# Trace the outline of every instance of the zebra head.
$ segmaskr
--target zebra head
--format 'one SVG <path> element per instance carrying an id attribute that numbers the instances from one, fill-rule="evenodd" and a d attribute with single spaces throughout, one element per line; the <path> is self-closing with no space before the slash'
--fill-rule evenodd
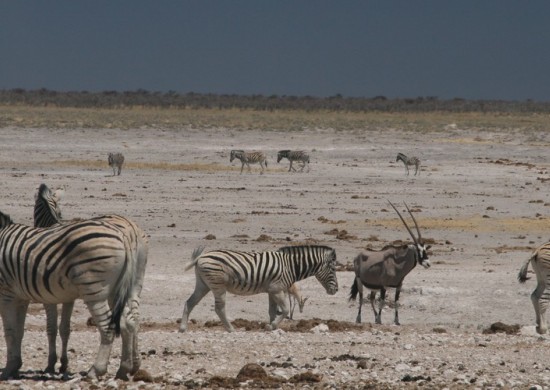
<path id="1" fill-rule="evenodd" d="M 335 250 L 329 247 L 318 247 L 321 251 L 320 255 L 322 256 L 322 262 L 320 267 L 316 273 L 315 276 L 324 288 L 329 295 L 334 295 L 338 290 L 338 283 L 336 275 L 336 254 Z"/>
<path id="2" fill-rule="evenodd" d="M 46 184 L 42 183 L 39 188 L 35 197 L 34 220 L 35 227 L 48 227 L 60 222 L 62 217 L 60 208 L 57 201 L 60 197 L 51 191 Z"/>
<path id="3" fill-rule="evenodd" d="M 288 154 L 291 151 L 289 150 L 282 150 L 278 152 L 277 159 L 277 163 L 279 163 L 283 158 L 287 158 Z"/>
<path id="4" fill-rule="evenodd" d="M 392 203 L 388 201 L 397 213 L 410 235 L 413 240 L 417 255 L 417 262 L 425 268 L 430 268 L 431 264 L 428 258 L 427 252 L 431 247 L 431 245 L 426 245 L 422 237 L 416 220 L 414 216 L 408 207 L 406 203 L 404 203 L 407 210 L 413 221 L 415 225 L 418 236 L 418 238 L 416 238 L 399 212 L 396 207 Z"/>
<path id="5" fill-rule="evenodd" d="M 230 162 L 231 162 L 236 158 L 237 158 L 245 151 L 241 150 L 231 150 L 230 155 Z"/>
<path id="6" fill-rule="evenodd" d="M 8 226 L 12 224 L 13 224 L 13 222 L 10 216 L 1 212 L 0 213 L 0 229 L 3 229 Z"/>

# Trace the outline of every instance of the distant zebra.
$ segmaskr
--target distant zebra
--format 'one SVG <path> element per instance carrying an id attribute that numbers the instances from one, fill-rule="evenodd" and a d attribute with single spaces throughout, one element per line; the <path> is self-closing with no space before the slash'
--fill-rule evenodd
<path id="1" fill-rule="evenodd" d="M 545 334 L 547 331 L 546 311 L 550 302 L 550 293 L 545 291 L 547 286 L 550 284 L 550 242 L 544 244 L 534 251 L 530 258 L 526 261 L 519 271 L 518 278 L 519 282 L 523 283 L 528 279 L 527 274 L 529 264 L 530 262 L 537 277 L 537 286 L 531 295 L 531 300 L 535 309 L 536 319 L 536 331 L 540 334 Z"/>
<path id="2" fill-rule="evenodd" d="M 409 170 L 408 166 L 415 166 L 415 171 L 414 175 L 415 175 L 420 172 L 420 167 L 421 163 L 419 159 L 416 157 L 408 157 L 402 153 L 398 153 L 396 158 L 396 162 L 400 160 L 404 163 L 406 170 L 407 175 L 409 175 Z"/>
<path id="3" fill-rule="evenodd" d="M 137 323 L 132 323 L 138 315 L 130 312 L 136 309 L 132 302 L 139 300 L 139 279 L 138 258 L 140 254 L 134 252 L 119 228 L 110 223 L 99 220 L 89 220 L 46 228 L 35 228 L 13 223 L 8 215 L 0 213 L 0 251 L 3 259 L 0 263 L 0 308 L 7 348 L 7 363 L 0 376 L 3 380 L 16 377 L 22 364 L 21 349 L 26 312 L 30 301 L 49 304 L 68 302 L 81 298 L 87 306 L 100 333 L 101 341 L 95 362 L 88 372 L 89 377 L 94 378 L 106 373 L 110 353 L 115 334 L 122 334 L 123 346 L 117 378 L 127 378 L 127 374 L 138 371 L 140 362 L 133 359 L 140 354 L 137 348 Z"/>
<path id="4" fill-rule="evenodd" d="M 213 251 L 202 254 L 203 248 L 198 248 L 193 252 L 192 261 L 185 269 L 195 268 L 196 281 L 195 290 L 185 304 L 180 327 L 180 332 L 186 331 L 189 315 L 198 302 L 210 291 L 214 293 L 215 305 L 215 310 L 222 323 L 229 332 L 235 331 L 233 327 L 227 319 L 225 311 L 225 297 L 227 292 L 239 295 L 251 295 L 261 293 L 269 293 L 269 307 L 270 329 L 276 329 L 281 320 L 287 317 L 289 311 L 287 305 L 286 292 L 293 283 L 311 276 L 315 276 L 323 286 L 328 294 L 333 295 L 337 292 L 338 286 L 335 269 L 336 265 L 336 253 L 334 249 L 324 246 L 291 246 L 281 248 L 277 251 L 257 252 L 247 252 L 224 250 Z M 276 312 L 279 307 L 280 313 Z"/>
<path id="5" fill-rule="evenodd" d="M 308 173 L 309 171 L 309 166 L 310 158 L 308 154 L 304 151 L 282 150 L 278 152 L 277 159 L 277 164 L 284 158 L 286 158 L 290 161 L 289 172 L 292 170 L 297 171 L 293 166 L 293 161 L 297 161 L 301 162 L 301 172 L 303 172 L 305 166 L 308 165 Z"/>
<path id="6" fill-rule="evenodd" d="M 240 173 L 242 174 L 243 169 L 245 165 L 245 163 L 248 168 L 249 173 L 251 170 L 250 164 L 254 164 L 256 163 L 260 165 L 261 169 L 260 175 L 264 173 L 264 165 L 267 170 L 267 162 L 266 157 L 264 153 L 260 151 L 246 152 L 243 150 L 231 150 L 230 157 L 230 163 L 236 158 L 240 160 L 242 164 Z"/>
<path id="7" fill-rule="evenodd" d="M 137 273 L 135 279 L 136 284 L 135 293 L 130 299 L 127 307 L 131 310 L 125 312 L 127 325 L 136 327 L 139 322 L 139 296 L 141 292 L 147 259 L 147 238 L 141 229 L 127 218 L 115 215 L 108 215 L 92 219 L 107 222 L 116 228 L 123 234 L 126 244 L 130 246 L 132 252 L 137 254 Z M 49 227 L 61 222 L 61 211 L 58 205 L 59 192 L 52 193 L 45 184 L 41 184 L 35 201 L 34 218 L 35 227 Z M 49 346 L 48 365 L 44 372 L 54 373 L 57 359 L 56 348 L 57 324 L 57 304 L 44 304 L 47 318 L 47 330 Z M 62 351 L 60 372 L 66 377 L 68 366 L 68 341 L 70 334 L 70 319 L 75 301 L 63 303 L 60 326 L 59 330 L 62 342 Z M 130 371 L 139 369 L 139 357 L 137 347 L 137 334 L 131 337 L 136 340 L 128 340 L 134 345 L 131 358 L 135 367 L 130 367 Z"/>
<path id="8" fill-rule="evenodd" d="M 122 153 L 109 153 L 108 158 L 108 162 L 109 166 L 113 169 L 113 176 L 121 174 L 122 166 L 124 162 L 124 157 Z"/>

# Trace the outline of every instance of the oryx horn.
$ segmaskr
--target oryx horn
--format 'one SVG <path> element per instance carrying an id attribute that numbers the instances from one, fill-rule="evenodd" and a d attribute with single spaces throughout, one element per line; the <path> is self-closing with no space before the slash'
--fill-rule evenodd
<path id="1" fill-rule="evenodd" d="M 411 217 L 415 225 L 418 235 L 418 241 L 422 242 L 421 232 L 420 231 L 416 220 L 414 216 L 410 210 L 405 202 L 404 201 L 405 206 Z"/>
<path id="2" fill-rule="evenodd" d="M 406 228 L 411 236 L 415 244 L 418 244 L 418 242 L 402 216 L 395 206 L 394 206 L 392 202 L 388 200 L 388 201 L 390 204 L 394 209 L 400 218 Z M 416 222 L 415 220 L 415 224 L 416 226 Z M 408 206 L 407 209 L 408 211 Z M 414 221 L 414 216 L 413 219 Z M 406 204 L 405 205 L 406 207 Z M 410 211 L 409 212 L 410 214 Z M 412 217 L 412 214 L 411 215 Z M 417 228 L 418 230 L 418 227 Z"/>

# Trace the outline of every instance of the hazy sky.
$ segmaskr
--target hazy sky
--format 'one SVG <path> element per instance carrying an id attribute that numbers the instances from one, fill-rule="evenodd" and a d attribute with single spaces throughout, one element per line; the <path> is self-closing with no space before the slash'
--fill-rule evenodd
<path id="1" fill-rule="evenodd" d="M 62 0 L 48 1 L 0 0 L 0 89 L 22 88 L 31 89 L 45 88 L 63 91 L 137 90 L 239 94 L 332 96 L 336 94 L 371 97 L 382 95 L 392 98 L 400 97 L 435 96 L 442 98 L 494 99 L 550 101 L 550 0 L 401 0 L 316 1 L 296 0 L 224 0 L 170 1 Z"/>

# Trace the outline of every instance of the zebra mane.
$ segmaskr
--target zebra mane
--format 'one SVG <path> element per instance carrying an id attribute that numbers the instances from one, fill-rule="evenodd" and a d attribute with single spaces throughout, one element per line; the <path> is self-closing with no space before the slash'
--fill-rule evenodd
<path id="1" fill-rule="evenodd" d="M 57 206 L 57 199 L 53 193 L 46 184 L 42 183 L 39 187 L 38 193 L 36 197 L 35 203 L 34 214 L 35 224 L 37 221 L 37 219 L 42 219 L 46 218 L 48 221 L 48 226 L 60 222 L 61 218 L 61 213 Z"/>
<path id="2" fill-rule="evenodd" d="M 322 245 L 298 245 L 294 246 L 287 246 L 279 248 L 277 251 L 282 252 L 286 252 L 284 253 L 290 252 L 297 249 L 304 249 L 308 248 L 317 249 L 334 250 L 334 249 L 328 246 Z"/>
<path id="3" fill-rule="evenodd" d="M 14 223 L 9 215 L 4 213 L 0 212 L 0 229 L 2 229 Z"/>

